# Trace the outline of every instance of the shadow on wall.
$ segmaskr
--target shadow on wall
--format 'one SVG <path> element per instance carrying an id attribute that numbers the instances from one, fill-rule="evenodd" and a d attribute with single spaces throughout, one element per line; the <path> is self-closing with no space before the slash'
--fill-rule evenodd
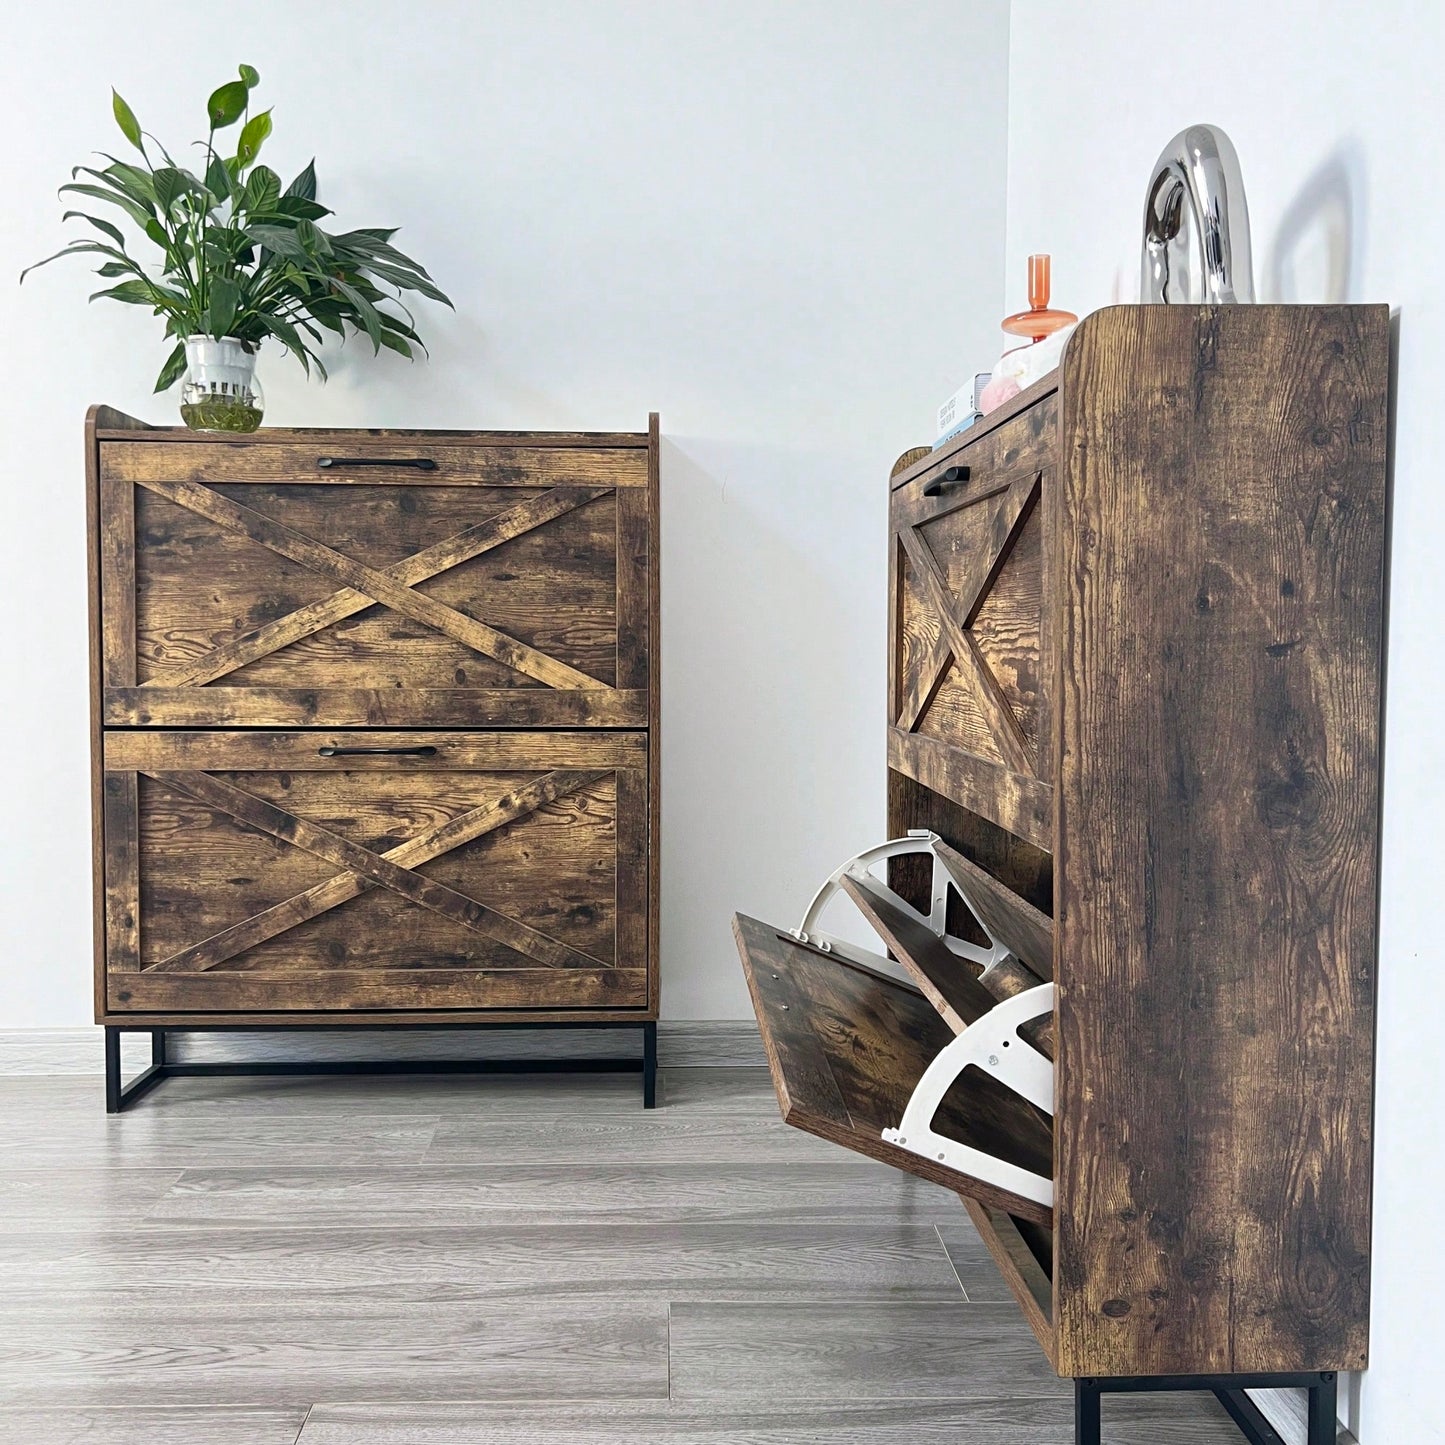
<path id="1" fill-rule="evenodd" d="M 1261 300 L 1272 302 L 1344 303 L 1357 298 L 1365 247 L 1364 218 L 1367 213 L 1367 165 L 1362 147 L 1351 139 L 1336 149 L 1310 174 L 1283 213 L 1269 250 L 1262 278 Z"/>

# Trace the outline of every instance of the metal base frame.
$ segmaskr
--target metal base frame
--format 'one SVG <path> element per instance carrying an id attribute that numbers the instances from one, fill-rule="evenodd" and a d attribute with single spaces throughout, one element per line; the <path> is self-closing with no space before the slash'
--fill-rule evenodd
<path id="1" fill-rule="evenodd" d="M 1101 1400 L 1105 1393 L 1143 1393 L 1212 1390 L 1250 1445 L 1287 1445 L 1245 1392 L 1252 1389 L 1304 1388 L 1308 1393 L 1307 1445 L 1337 1445 L 1337 1377 L 1334 1371 L 1243 1375 L 1158 1376 L 1076 1378 L 1075 1383 L 1075 1445 L 1101 1445 Z"/>
<path id="2" fill-rule="evenodd" d="M 268 1026 L 232 1025 L 212 1029 L 188 1027 L 174 1029 L 104 1025 L 106 1102 L 107 1114 L 120 1113 L 166 1079 L 182 1077 L 261 1076 L 641 1072 L 644 1109 L 656 1106 L 657 1022 L 590 1022 L 574 1024 L 540 1024 L 518 1023 L 486 1027 L 566 1029 L 641 1028 L 642 1056 L 569 1059 L 432 1059 L 200 1062 L 175 1062 L 168 1059 L 167 1040 L 170 1033 L 308 1031 L 326 1025 Z M 122 1084 L 120 1035 L 125 1032 L 151 1034 L 151 1064 L 128 1083 Z M 404 1031 L 459 1027 L 448 1023 L 387 1026 L 389 1030 Z"/>

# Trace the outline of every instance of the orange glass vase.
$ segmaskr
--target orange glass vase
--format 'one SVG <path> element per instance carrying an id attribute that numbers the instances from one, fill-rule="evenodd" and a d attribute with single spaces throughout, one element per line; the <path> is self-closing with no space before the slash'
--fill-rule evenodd
<path id="1" fill-rule="evenodd" d="M 1002 329 L 1009 334 L 1027 337 L 1034 342 L 1041 341 L 1051 334 L 1078 321 L 1078 317 L 1072 312 L 1049 308 L 1051 284 L 1051 257 L 1047 254 L 1033 254 L 1028 257 L 1028 288 L 1029 310 L 1008 316 L 1002 321 Z"/>

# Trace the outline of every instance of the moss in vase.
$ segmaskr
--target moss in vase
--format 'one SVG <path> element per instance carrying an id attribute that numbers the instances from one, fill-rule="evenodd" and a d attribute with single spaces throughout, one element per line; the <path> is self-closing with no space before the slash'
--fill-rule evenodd
<path id="1" fill-rule="evenodd" d="M 240 398 L 211 398 L 200 402 L 182 403 L 180 410 L 183 420 L 190 429 L 231 433 L 249 433 L 258 430 L 263 414 L 259 409 Z"/>

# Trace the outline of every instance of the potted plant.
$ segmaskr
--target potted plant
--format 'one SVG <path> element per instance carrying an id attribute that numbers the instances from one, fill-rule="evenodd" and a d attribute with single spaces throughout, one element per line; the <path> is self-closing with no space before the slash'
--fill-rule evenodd
<path id="1" fill-rule="evenodd" d="M 327 375 L 317 350 L 325 333 L 364 332 L 377 354 L 383 346 L 410 358 L 421 343 L 401 294 L 410 291 L 451 306 L 423 268 L 389 243 L 395 230 L 372 228 L 329 234 L 319 223 L 332 213 L 318 202 L 314 160 L 287 185 L 257 158 L 272 129 L 271 110 L 251 114 L 251 96 L 260 79 L 256 69 L 242 64 L 238 78 L 217 88 L 208 99 L 208 132 L 201 148 L 201 175 L 179 165 L 153 135 L 143 131 L 128 104 L 113 91 L 113 111 L 119 128 L 142 162 L 134 166 L 105 153 L 105 168 L 77 167 L 60 192 L 113 206 L 160 254 L 149 267 L 133 258 L 121 226 L 87 211 L 66 210 L 63 220 L 83 220 L 100 236 L 77 239 L 36 266 L 69 254 L 100 256 L 97 274 L 113 284 L 91 295 L 148 307 L 165 320 L 165 335 L 177 339 L 155 382 L 159 393 L 185 375 L 180 411 L 187 425 L 200 430 L 249 433 L 261 422 L 263 402 L 254 374 L 257 348 L 270 336 L 310 368 Z M 233 154 L 218 146 L 218 135 L 238 126 Z"/>

